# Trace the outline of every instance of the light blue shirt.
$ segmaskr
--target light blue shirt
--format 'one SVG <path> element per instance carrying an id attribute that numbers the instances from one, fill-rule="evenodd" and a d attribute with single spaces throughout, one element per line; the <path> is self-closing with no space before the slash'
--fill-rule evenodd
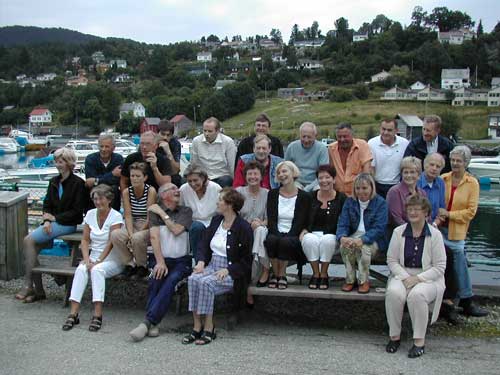
<path id="1" fill-rule="evenodd" d="M 320 165 L 329 164 L 329 159 L 327 147 L 322 143 L 316 140 L 312 147 L 308 148 L 304 148 L 300 140 L 297 140 L 290 143 L 287 148 L 285 154 L 285 159 L 293 162 L 299 169 L 301 173 L 298 179 L 298 182 L 305 186 L 315 182 L 316 178 L 316 172 L 319 166 Z"/>
<path id="2" fill-rule="evenodd" d="M 432 208 L 432 213 L 431 218 L 433 222 L 436 218 L 438 213 L 439 208 L 445 208 L 445 184 L 442 178 L 438 176 L 432 183 L 430 186 L 426 178 L 425 173 L 422 173 L 417 183 L 417 187 L 421 188 L 426 194 L 431 204 Z"/>

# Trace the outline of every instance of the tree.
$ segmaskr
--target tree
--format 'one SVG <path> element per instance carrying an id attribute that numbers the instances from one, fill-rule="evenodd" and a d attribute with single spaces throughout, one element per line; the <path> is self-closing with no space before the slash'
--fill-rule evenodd
<path id="1" fill-rule="evenodd" d="M 296 67 L 298 64 L 298 60 L 295 47 L 294 46 L 290 46 L 288 50 L 287 62 L 287 66 L 292 67 Z"/>
<path id="2" fill-rule="evenodd" d="M 226 119 L 228 115 L 228 108 L 229 104 L 226 96 L 219 90 L 213 94 L 207 97 L 202 103 L 200 112 L 202 119 L 205 119 L 212 116 L 222 121 Z"/>
<path id="3" fill-rule="evenodd" d="M 371 24 L 371 28 L 374 33 L 380 33 L 388 30 L 390 26 L 392 23 L 392 21 L 384 15 L 382 14 L 378 14 L 373 20 Z"/>
<path id="4" fill-rule="evenodd" d="M 482 21 L 480 18 L 479 23 L 477 29 L 477 36 L 478 38 L 482 35 L 484 31 L 483 28 Z"/>
<path id="5" fill-rule="evenodd" d="M 426 11 L 425 12 L 421 6 L 415 6 L 412 13 L 411 17 L 412 21 L 410 25 L 413 28 L 417 29 L 422 29 L 426 19 L 428 15 Z"/>
<path id="6" fill-rule="evenodd" d="M 281 44 L 282 42 L 282 35 L 279 29 L 275 29 L 273 28 L 270 33 L 270 37 L 273 42 L 277 44 Z"/>
<path id="7" fill-rule="evenodd" d="M 139 133 L 140 129 L 140 119 L 135 117 L 134 117 L 132 113 L 125 113 L 119 121 L 116 127 L 116 130 L 121 133 L 125 133 L 134 134 Z"/>
<path id="8" fill-rule="evenodd" d="M 337 19 L 334 24 L 337 31 L 337 38 L 345 38 L 345 39 L 349 38 L 349 25 L 348 20 L 343 17 L 342 17 L 338 19 Z"/>
<path id="9" fill-rule="evenodd" d="M 211 34 L 209 37 L 208 35 L 207 42 L 218 42 L 220 41 L 218 37 L 216 35 Z"/>
<path id="10" fill-rule="evenodd" d="M 368 86 L 367 86 L 363 84 L 359 84 L 354 87 L 352 92 L 353 96 L 360 100 L 363 100 L 368 99 L 369 95 L 369 91 Z"/>
<path id="11" fill-rule="evenodd" d="M 328 98 L 330 101 L 337 102 L 344 102 L 351 101 L 353 97 L 351 91 L 347 89 L 339 88 L 335 88 L 330 90 L 328 94 Z"/>
<path id="12" fill-rule="evenodd" d="M 319 23 L 316 21 L 314 21 L 311 26 L 310 29 L 310 38 L 313 39 L 319 38 L 321 34 L 321 30 L 319 28 Z"/>
<path id="13" fill-rule="evenodd" d="M 448 137 L 452 135 L 456 136 L 462 126 L 462 118 L 455 111 L 447 110 L 439 114 L 441 118 L 442 122 L 441 129 L 441 135 Z"/>
<path id="14" fill-rule="evenodd" d="M 445 7 L 436 7 L 425 19 L 425 25 L 436 28 L 442 32 L 459 29 L 464 27 L 469 28 L 474 26 L 474 23 L 471 18 L 467 13 L 459 11 L 452 11 Z"/>
<path id="15" fill-rule="evenodd" d="M 299 28 L 298 24 L 294 24 L 292 28 L 289 44 L 292 45 L 297 41 L 300 41 L 304 39 L 304 37 L 302 33 L 299 29 Z"/>

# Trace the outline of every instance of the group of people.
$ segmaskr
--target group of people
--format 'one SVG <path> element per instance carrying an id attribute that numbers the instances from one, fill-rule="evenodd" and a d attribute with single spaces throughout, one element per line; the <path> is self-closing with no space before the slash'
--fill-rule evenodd
<path id="1" fill-rule="evenodd" d="M 441 314 L 455 324 L 458 305 L 466 316 L 485 316 L 487 312 L 472 302 L 472 291 L 465 253 L 465 241 L 469 224 L 477 212 L 479 185 L 475 178 L 465 172 L 472 155 L 466 146 L 455 146 L 440 134 L 441 119 L 437 116 L 425 116 L 422 135 L 410 141 L 397 135 L 397 120 L 389 119 L 381 121 L 380 135 L 366 141 L 356 138 L 351 124 L 341 122 L 336 129 L 337 141 L 327 147 L 316 139 L 316 125 L 308 121 L 299 126 L 300 139 L 289 144 L 284 154 L 280 140 L 270 135 L 271 120 L 262 113 L 255 121 L 255 134 L 242 140 L 237 147 L 232 139 L 222 133 L 220 121 L 212 117 L 203 122 L 203 133 L 193 140 L 190 165 L 184 170 L 185 184 L 180 184 L 180 146 L 171 123 L 161 121 L 158 135 L 148 131 L 142 134 L 138 151 L 124 159 L 114 152 L 114 139 L 108 135 L 99 136 L 99 152 L 87 156 L 85 181 L 72 174 L 76 158 L 72 150 L 64 148 L 55 151 L 55 162 L 60 174 L 50 181 L 43 207 L 43 224 L 24 239 L 26 286 L 15 297 L 28 303 L 45 298 L 40 276 L 32 273 L 40 249 L 53 238 L 73 232 L 83 219 L 82 260 L 75 273 L 70 298 L 71 310 L 62 328 L 67 331 L 80 322 L 79 310 L 82 297 L 90 276 L 94 309 L 89 329 L 95 332 L 101 328 L 106 277 L 150 278 L 145 320 L 129 333 L 134 341 L 159 335 L 158 325 L 166 314 L 178 282 L 188 277 L 189 309 L 193 314 L 193 330 L 183 339 L 182 344 L 208 344 L 216 338 L 213 317 L 215 296 L 231 291 L 250 306 L 255 302 L 247 287 L 253 282 L 257 286 L 285 290 L 288 286 L 286 271 L 289 262 L 310 263 L 313 272 L 307 288 L 322 290 L 330 288 L 328 269 L 334 254 L 339 253 L 345 266 L 346 276 L 342 292 L 370 293 L 369 268 L 374 255 L 386 253 L 390 275 L 386 291 L 386 312 L 390 330 L 387 352 L 394 353 L 399 349 L 402 317 L 406 303 L 412 320 L 414 344 L 408 354 L 411 358 L 423 355 L 429 308 L 433 303 L 431 323 Z M 148 264 L 148 244 L 153 253 Z"/>

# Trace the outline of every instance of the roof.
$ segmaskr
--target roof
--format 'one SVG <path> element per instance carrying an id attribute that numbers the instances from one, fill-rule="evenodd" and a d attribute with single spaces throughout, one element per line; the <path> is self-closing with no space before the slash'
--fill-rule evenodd
<path id="1" fill-rule="evenodd" d="M 161 120 L 160 118 L 156 117 L 145 117 L 144 120 L 148 125 L 154 125 L 158 126 Z"/>
<path id="2" fill-rule="evenodd" d="M 142 105 L 141 103 L 131 102 L 133 103 L 123 103 L 120 107 L 120 112 L 127 112 L 134 111 L 134 109 L 139 105 L 143 106 Z"/>
<path id="3" fill-rule="evenodd" d="M 176 115 L 169 120 L 169 121 L 173 123 L 177 123 L 185 119 L 189 120 L 190 121 L 188 117 L 186 115 L 180 114 L 178 115 Z"/>
<path id="4" fill-rule="evenodd" d="M 423 122 L 419 117 L 415 115 L 405 114 L 399 114 L 395 117 L 405 122 L 409 127 L 421 127 L 423 126 Z"/>
<path id="5" fill-rule="evenodd" d="M 31 112 L 30 115 L 42 115 L 46 113 L 50 109 L 42 107 L 36 107 L 38 108 L 34 108 Z"/>
<path id="6" fill-rule="evenodd" d="M 469 79 L 470 75 L 470 71 L 469 68 L 465 68 L 467 69 L 442 69 L 441 78 L 442 79 L 465 79 L 463 78 Z"/>
<path id="7" fill-rule="evenodd" d="M 236 80 L 217 80 L 215 86 L 216 87 L 223 87 L 225 86 L 236 82 Z"/>
<path id="8" fill-rule="evenodd" d="M 500 85 L 500 77 L 492 77 L 491 84 L 492 86 L 496 85 Z"/>

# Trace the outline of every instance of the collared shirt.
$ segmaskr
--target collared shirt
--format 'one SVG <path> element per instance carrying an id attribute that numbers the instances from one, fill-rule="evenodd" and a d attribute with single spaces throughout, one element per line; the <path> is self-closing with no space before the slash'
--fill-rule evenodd
<path id="1" fill-rule="evenodd" d="M 363 171 L 363 167 L 367 162 L 371 162 L 373 158 L 370 148 L 365 140 L 358 139 L 353 139 L 353 143 L 347 158 L 345 171 L 342 165 L 338 142 L 333 143 L 328 147 L 328 151 L 330 159 L 330 162 L 334 167 L 337 173 L 335 186 L 337 191 L 344 192 L 347 196 L 351 196 L 353 192 L 353 182 L 357 175 Z"/>
<path id="2" fill-rule="evenodd" d="M 405 239 L 404 252 L 404 261 L 405 267 L 412 268 L 422 268 L 422 258 L 424 245 L 426 236 L 431 236 L 431 233 L 427 223 L 425 223 L 424 227 L 419 237 L 415 238 L 413 235 L 413 233 L 411 225 L 407 225 L 402 235 Z"/>
<path id="3" fill-rule="evenodd" d="M 198 136 L 193 139 L 191 153 L 191 163 L 195 164 L 201 167 L 207 172 L 208 176 L 211 180 L 224 176 L 233 176 L 235 167 L 236 147 L 233 139 L 221 133 L 220 132 L 212 143 L 208 142 L 203 134 Z"/>
<path id="4" fill-rule="evenodd" d="M 397 185 L 393 186 L 389 191 L 387 195 L 387 202 L 389 210 L 389 223 L 393 226 L 398 226 L 403 224 L 407 222 L 407 217 L 405 207 L 406 199 L 411 195 L 407 185 L 403 181 Z M 425 197 L 426 195 L 424 191 L 417 186 L 416 190 L 418 194 Z"/>
<path id="5" fill-rule="evenodd" d="M 435 137 L 435 139 L 429 142 L 426 142 L 427 152 L 427 154 L 429 154 L 433 153 L 438 152 L 438 137 Z"/>
<path id="6" fill-rule="evenodd" d="M 200 199 L 195 191 L 186 183 L 181 186 L 180 191 L 181 197 L 180 204 L 191 208 L 193 220 L 201 221 L 207 228 L 212 218 L 216 213 L 216 206 L 221 188 L 218 184 L 212 181 L 208 181 L 205 193 Z"/>
<path id="7" fill-rule="evenodd" d="M 436 218 L 440 207 L 441 208 L 445 208 L 445 185 L 443 179 L 439 176 L 431 183 L 428 182 L 424 172 L 422 173 L 417 182 L 417 187 L 421 188 L 426 194 L 431 204 L 432 209 L 431 218 L 433 222 Z"/>
<path id="8" fill-rule="evenodd" d="M 319 166 L 319 165 L 328 164 L 329 162 L 327 149 L 324 144 L 316 140 L 312 146 L 308 148 L 305 148 L 299 139 L 290 143 L 287 148 L 285 154 L 285 160 L 293 161 L 300 171 L 300 175 L 298 178 L 298 182 L 303 185 L 306 186 L 312 183 L 316 180 L 316 172 Z"/>
<path id="9" fill-rule="evenodd" d="M 383 143 L 380 136 L 377 136 L 368 140 L 368 144 L 372 153 L 373 157 L 371 165 L 375 170 L 375 176 L 374 174 L 375 181 L 381 184 L 394 185 L 400 182 L 400 164 L 409 141 L 403 137 L 397 136 L 394 143 L 390 146 Z"/>

